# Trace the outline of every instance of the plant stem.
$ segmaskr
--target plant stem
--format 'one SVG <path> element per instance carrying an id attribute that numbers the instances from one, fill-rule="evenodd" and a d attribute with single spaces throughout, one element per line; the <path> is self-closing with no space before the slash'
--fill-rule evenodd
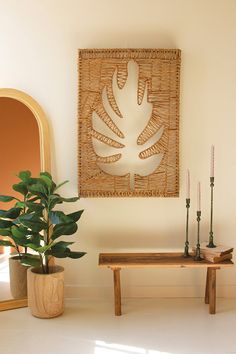
<path id="1" fill-rule="evenodd" d="M 20 260 L 21 258 L 21 253 L 19 248 L 17 244 L 14 245 L 17 247 L 15 247 L 19 256 Z"/>
<path id="2" fill-rule="evenodd" d="M 26 196 L 24 196 L 24 201 L 23 214 L 25 214 L 26 210 L 26 205 L 25 207 L 26 200 Z M 27 194 L 28 194 L 28 193 L 27 192 Z"/>
<path id="3" fill-rule="evenodd" d="M 50 223 L 49 216 L 49 212 L 47 209 L 46 214 L 46 218 L 47 226 L 45 238 L 45 244 L 48 245 L 50 241 Z M 49 274 L 49 260 L 47 255 L 45 253 L 45 261 L 46 273 Z"/>
<path id="4" fill-rule="evenodd" d="M 43 274 L 46 274 L 44 266 L 43 258 L 41 254 L 39 252 L 40 261 Z"/>

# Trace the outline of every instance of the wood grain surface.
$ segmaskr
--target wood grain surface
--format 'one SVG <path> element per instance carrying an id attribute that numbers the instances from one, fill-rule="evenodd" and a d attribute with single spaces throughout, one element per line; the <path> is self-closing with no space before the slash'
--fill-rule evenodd
<path id="1" fill-rule="evenodd" d="M 199 261 L 194 261 L 193 256 L 188 258 L 183 257 L 183 253 L 101 253 L 99 256 L 99 266 L 103 267 L 107 267 L 114 268 L 112 267 L 127 268 L 146 268 L 154 267 L 167 268 L 209 268 L 207 267 L 220 268 L 229 267 L 233 266 L 233 262 L 229 260 L 219 263 L 212 263 L 205 260 Z"/>

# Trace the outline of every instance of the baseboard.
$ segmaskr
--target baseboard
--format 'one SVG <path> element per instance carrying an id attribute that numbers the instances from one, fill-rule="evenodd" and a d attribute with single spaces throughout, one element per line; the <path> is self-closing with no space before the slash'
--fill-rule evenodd
<path id="1" fill-rule="evenodd" d="M 135 297 L 144 298 L 178 298 L 183 297 L 190 298 L 204 297 L 205 288 L 200 286 L 199 287 L 187 286 L 159 286 L 161 287 L 155 286 L 139 286 L 135 286 L 133 287 L 127 287 L 122 290 L 122 297 L 127 298 L 137 298 Z M 102 298 L 107 299 L 113 297 L 113 287 L 82 287 L 67 285 L 65 289 L 65 294 L 66 298 Z M 217 297 L 232 298 L 236 298 L 236 285 L 225 285 L 221 286 L 217 286 Z"/>

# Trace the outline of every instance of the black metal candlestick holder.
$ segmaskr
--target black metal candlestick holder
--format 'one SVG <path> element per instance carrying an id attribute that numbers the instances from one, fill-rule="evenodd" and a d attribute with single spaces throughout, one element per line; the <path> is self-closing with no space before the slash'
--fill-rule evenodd
<path id="1" fill-rule="evenodd" d="M 187 212 L 186 217 L 186 239 L 185 243 L 184 254 L 183 256 L 187 258 L 188 257 L 190 257 L 189 250 L 189 244 L 188 233 L 189 217 L 190 200 L 190 198 L 186 198 L 186 208 Z"/>
<path id="2" fill-rule="evenodd" d="M 210 248 L 214 248 L 217 246 L 214 244 L 213 233 L 213 197 L 214 181 L 214 177 L 210 177 L 211 196 L 211 208 L 210 221 L 210 225 L 209 240 L 209 244 L 206 246 Z"/>
<path id="3" fill-rule="evenodd" d="M 199 261 L 203 260 L 203 259 L 200 254 L 200 227 L 201 215 L 201 211 L 197 211 L 197 220 L 198 224 L 197 233 L 197 238 L 196 251 L 194 259 L 195 261 Z"/>

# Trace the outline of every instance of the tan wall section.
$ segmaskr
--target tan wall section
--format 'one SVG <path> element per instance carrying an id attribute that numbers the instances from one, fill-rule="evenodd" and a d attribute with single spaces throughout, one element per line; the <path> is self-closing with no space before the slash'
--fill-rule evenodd
<path id="1" fill-rule="evenodd" d="M 1 134 L 0 145 L 0 194 L 8 194 L 12 195 L 12 190 L 11 186 L 18 181 L 16 174 L 22 170 L 31 170 L 34 175 L 39 173 L 40 169 L 39 131 L 36 119 L 28 107 L 27 107 L 22 103 L 14 99 L 8 98 L 0 98 L 0 130 Z"/>
<path id="2" fill-rule="evenodd" d="M 20 170 L 31 170 L 33 175 L 38 175 L 40 168 L 39 131 L 36 119 L 28 107 L 27 107 L 22 103 L 14 99 L 2 97 L 0 99 L 0 132 L 1 136 L 0 143 L 0 194 L 7 195 L 13 195 L 19 197 L 19 193 L 12 191 L 12 185 L 19 181 L 16 175 Z M 0 209 L 4 209 L 11 204 L 0 203 Z"/>

